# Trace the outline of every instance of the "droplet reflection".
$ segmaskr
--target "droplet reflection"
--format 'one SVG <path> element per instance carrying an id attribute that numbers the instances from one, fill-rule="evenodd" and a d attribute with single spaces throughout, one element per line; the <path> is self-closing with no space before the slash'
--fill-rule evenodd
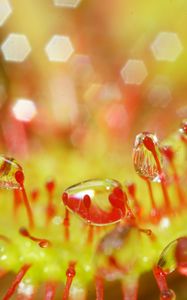
<path id="1" fill-rule="evenodd" d="M 124 217 L 125 211 L 124 203 L 123 194 L 120 183 L 116 180 L 106 179 L 103 180 L 99 179 L 94 180 L 88 180 L 75 185 L 70 187 L 66 189 L 63 195 L 63 201 L 65 206 L 72 212 L 76 214 L 83 220 L 93 225 L 107 225 L 118 222 Z"/>
<path id="2" fill-rule="evenodd" d="M 158 166 L 152 153 L 146 146 L 144 142 L 145 139 L 148 138 L 152 141 L 153 145 L 158 157 L 160 162 L 162 163 L 162 159 L 161 154 L 159 150 L 159 144 L 156 135 L 146 132 L 145 132 L 138 134 L 136 137 L 134 146 L 133 151 L 133 161 L 135 169 L 138 175 L 139 175 L 143 178 L 156 182 L 160 182 L 160 178 L 159 173 Z"/>

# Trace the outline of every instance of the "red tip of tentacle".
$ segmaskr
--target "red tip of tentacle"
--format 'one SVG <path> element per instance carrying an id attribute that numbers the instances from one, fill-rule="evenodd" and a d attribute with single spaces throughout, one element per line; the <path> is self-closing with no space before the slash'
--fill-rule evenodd
<path id="1" fill-rule="evenodd" d="M 76 275 L 75 268 L 76 263 L 75 262 L 71 262 L 70 261 L 69 266 L 66 272 L 66 277 L 67 277 L 65 286 L 64 291 L 63 297 L 62 300 L 68 300 L 69 294 L 69 293 L 73 279 L 75 276 Z"/>
<path id="2" fill-rule="evenodd" d="M 19 170 L 19 172 L 18 170 L 15 174 L 15 178 L 18 183 L 22 186 L 24 182 L 24 176 L 23 172 Z"/>
<path id="3" fill-rule="evenodd" d="M 55 188 L 55 184 L 54 180 L 51 180 L 47 182 L 46 184 L 46 188 L 50 194 L 51 193 L 53 192 Z"/>
<path id="4" fill-rule="evenodd" d="M 33 189 L 31 192 L 31 198 L 33 202 L 36 202 L 38 200 L 39 194 L 39 190 L 37 189 Z"/>
<path id="5" fill-rule="evenodd" d="M 152 138 L 148 137 L 150 136 L 145 136 L 145 139 L 144 137 L 143 142 L 145 146 L 148 150 L 152 152 L 155 151 L 155 146 L 153 141 Z"/>

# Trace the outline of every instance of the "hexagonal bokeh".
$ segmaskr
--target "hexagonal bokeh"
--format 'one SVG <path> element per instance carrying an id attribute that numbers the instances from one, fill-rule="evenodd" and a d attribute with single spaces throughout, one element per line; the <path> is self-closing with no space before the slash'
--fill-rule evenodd
<path id="1" fill-rule="evenodd" d="M 0 0 L 0 26 L 2 26 L 5 22 L 9 16 L 12 12 L 12 8 L 8 0 Z"/>
<path id="2" fill-rule="evenodd" d="M 81 0 L 54 0 L 54 4 L 57 6 L 69 8 L 74 8 L 78 7 L 79 3 L 80 5 Z"/>
<path id="3" fill-rule="evenodd" d="M 49 60 L 51 61 L 58 62 L 66 62 L 70 57 L 74 51 L 74 49 L 71 42 L 69 37 L 60 35 L 54 35 L 48 43 L 45 48 L 45 50 Z"/>
<path id="4" fill-rule="evenodd" d="M 29 122 L 36 116 L 37 112 L 37 110 L 35 104 L 32 100 L 21 98 L 19 99 L 17 99 L 17 100 L 13 106 L 12 109 L 13 114 L 17 120 L 25 122 Z"/>
<path id="5" fill-rule="evenodd" d="M 26 36 L 22 34 L 10 33 L 8 36 L 4 41 L 1 47 L 3 54 L 4 58 L 6 61 L 15 62 L 23 62 L 27 57 L 31 51 L 31 47 L 28 40 Z"/>
<path id="6" fill-rule="evenodd" d="M 121 75 L 123 79 L 124 83 L 129 84 L 139 85 L 142 84 L 142 83 L 147 76 L 148 72 L 147 73 L 147 69 L 143 61 L 141 60 L 133 59 L 129 59 L 121 71 Z"/>
<path id="7" fill-rule="evenodd" d="M 156 60 L 164 61 L 168 61 L 172 62 L 175 61 L 180 54 L 182 52 L 183 48 L 182 44 L 178 36 L 175 32 L 160 32 L 155 39 L 151 45 L 151 49 Z"/>

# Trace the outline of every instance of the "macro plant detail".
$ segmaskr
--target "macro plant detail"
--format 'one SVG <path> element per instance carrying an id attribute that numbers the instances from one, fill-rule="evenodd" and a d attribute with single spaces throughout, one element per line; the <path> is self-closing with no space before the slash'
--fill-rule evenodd
<path id="1" fill-rule="evenodd" d="M 0 300 L 112 300 L 116 299 L 133 300 L 186 300 L 187 252 L 186 210 L 187 206 L 186 182 L 187 160 L 187 106 L 186 97 L 187 59 L 186 22 L 187 0 L 166 1 L 129 0 L 47 0 L 33 1 L 0 0 Z"/>
<path id="2" fill-rule="evenodd" d="M 183 183 L 186 178 L 185 170 L 179 176 L 176 164 L 176 156 L 184 154 L 184 161 L 186 157 L 186 148 L 187 124 L 185 119 L 178 132 L 174 134 L 175 145 L 171 145 L 173 137 L 162 144 L 154 134 L 146 132 L 141 133 L 136 136 L 133 152 L 133 161 L 136 172 L 139 176 L 140 185 L 146 185 L 147 189 L 146 199 L 142 204 L 137 195 L 136 183 L 132 182 L 123 184 L 113 179 L 91 179 L 66 188 L 62 194 L 62 202 L 55 192 L 57 186 L 53 180 L 47 182 L 45 186 L 47 201 L 42 201 L 40 193 L 35 190 L 30 193 L 28 198 L 24 185 L 24 176 L 22 167 L 13 159 L 1 155 L 0 176 L 1 189 L 10 189 L 13 195 L 12 210 L 16 222 L 10 222 L 11 229 L 5 235 L 1 224 L 0 247 L 0 256 L 1 278 L 11 271 L 18 273 L 2 299 L 7 300 L 16 294 L 17 299 L 35 299 L 39 286 L 44 283 L 46 287 L 42 299 L 54 299 L 57 286 L 63 284 L 62 299 L 86 299 L 89 282 L 95 282 L 96 300 L 104 300 L 104 281 L 121 280 L 123 299 L 138 299 L 138 288 L 140 275 L 152 268 L 160 293 L 160 300 L 172 300 L 176 297 L 174 291 L 168 287 L 167 278 L 172 271 L 176 270 L 183 275 L 187 276 L 187 238 L 184 223 L 186 211 L 186 194 Z M 79 295 L 74 296 L 71 289 L 78 289 Z M 40 219 L 36 218 L 39 207 Z M 5 201 L 11 201 L 10 194 Z M 178 154 L 174 149 L 177 144 Z M 1 223 L 5 222 L 2 214 Z M 26 212 L 21 208 L 26 206 Z"/>

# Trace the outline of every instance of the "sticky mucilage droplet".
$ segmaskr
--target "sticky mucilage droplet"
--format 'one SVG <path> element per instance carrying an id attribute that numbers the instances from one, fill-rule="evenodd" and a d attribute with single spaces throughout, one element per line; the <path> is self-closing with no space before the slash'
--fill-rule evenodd
<path id="1" fill-rule="evenodd" d="M 159 267 L 163 270 L 165 274 L 168 274 L 172 272 L 176 269 L 177 269 L 179 273 L 185 276 L 187 276 L 187 237 L 185 236 L 177 239 L 169 243 L 162 252 L 159 259 L 158 264 Z"/>
<path id="2" fill-rule="evenodd" d="M 22 171 L 22 167 L 18 164 L 14 158 L 9 158 L 3 155 L 1 155 L 0 158 L 0 188 L 3 189 L 20 189 L 21 187 L 20 185 L 17 181 L 15 177 L 16 172 L 18 171 Z"/>
<path id="3" fill-rule="evenodd" d="M 185 276 L 187 276 L 187 237 L 182 237 L 177 240 L 178 241 L 176 246 L 175 253 L 175 257 L 177 265 L 177 269 L 179 273 Z"/>
<path id="4" fill-rule="evenodd" d="M 140 176 L 145 179 L 155 182 L 159 182 L 161 181 L 160 176 L 160 171 L 158 168 L 158 163 L 157 163 L 153 154 L 153 150 L 154 150 L 158 159 L 160 163 L 161 166 L 162 164 L 162 157 L 159 148 L 159 143 L 157 137 L 153 134 L 148 132 L 139 133 L 136 137 L 134 146 L 133 151 L 133 161 L 135 170 L 139 176 Z"/>
<path id="5" fill-rule="evenodd" d="M 64 204 L 68 210 L 78 215 L 81 219 L 85 221 L 91 225 L 107 225 L 119 222 L 125 215 L 125 201 L 121 185 L 118 181 L 110 179 L 96 179 L 94 180 L 88 180 L 77 184 L 67 188 L 62 196 L 62 199 Z"/>
<path id="6" fill-rule="evenodd" d="M 26 208 L 30 228 L 34 227 L 34 220 L 32 211 L 27 196 L 24 185 L 24 175 L 22 167 L 18 164 L 14 158 L 9 158 L 1 154 L 0 159 L 0 188 L 3 189 L 19 189 L 22 195 L 23 200 Z"/>
<path id="7" fill-rule="evenodd" d="M 177 239 L 175 240 L 170 242 L 163 250 L 158 261 L 158 263 L 157 265 L 163 270 L 165 274 L 169 274 L 175 270 L 177 266 L 176 263 L 175 256 L 175 252 L 178 241 Z"/>

